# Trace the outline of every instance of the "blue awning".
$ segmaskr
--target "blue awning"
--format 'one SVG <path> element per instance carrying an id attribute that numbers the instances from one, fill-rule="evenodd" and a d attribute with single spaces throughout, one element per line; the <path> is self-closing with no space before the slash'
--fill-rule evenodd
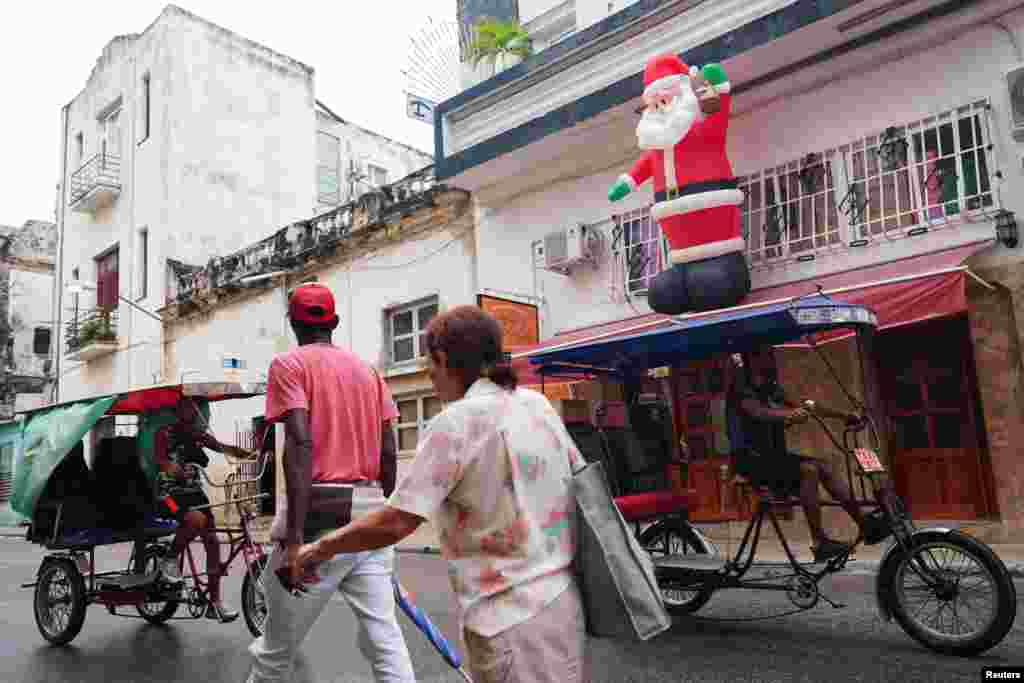
<path id="1" fill-rule="evenodd" d="M 571 344 L 531 355 L 528 360 L 543 374 L 579 373 L 582 366 L 593 366 L 628 373 L 704 359 L 723 353 L 740 353 L 768 345 L 777 345 L 819 333 L 842 328 L 878 326 L 875 312 L 863 306 L 849 304 L 819 294 L 787 302 L 734 308 L 697 316 L 682 316 L 669 319 L 655 329 L 613 336 L 596 341 Z"/>

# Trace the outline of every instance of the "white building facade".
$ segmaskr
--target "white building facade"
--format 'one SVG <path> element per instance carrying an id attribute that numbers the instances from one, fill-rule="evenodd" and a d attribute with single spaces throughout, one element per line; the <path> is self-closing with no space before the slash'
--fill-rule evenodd
<path id="1" fill-rule="evenodd" d="M 668 261 L 658 228 L 650 219 L 651 189 L 642 187 L 615 206 L 607 200 L 608 189 L 639 155 L 635 134 L 645 61 L 659 53 L 676 53 L 690 65 L 721 62 L 732 85 L 733 107 L 727 149 L 746 201 L 741 210 L 754 289 L 748 301 L 782 299 L 823 289 L 844 291 L 840 296 L 882 307 L 884 326 L 875 360 L 884 373 L 900 377 L 882 389 L 891 429 L 889 448 L 898 486 L 916 514 L 951 519 L 998 519 L 1001 533 L 1019 537 L 1024 530 L 1020 457 L 1012 445 L 1024 429 L 1019 411 L 1006 403 L 1021 360 L 1018 323 L 1024 304 L 1021 250 L 1010 233 L 997 240 L 997 221 L 1015 230 L 1012 214 L 1024 211 L 1020 103 L 1007 75 L 1023 64 L 1024 12 L 1016 2 L 819 3 L 785 0 L 699 2 L 642 0 L 632 3 L 584 3 L 522 2 L 508 16 L 536 26 L 572 14 L 576 24 L 553 41 L 544 35 L 539 53 L 468 89 L 437 107 L 436 161 L 439 180 L 473 192 L 478 214 L 478 285 L 539 299 L 542 346 L 560 342 L 570 330 L 600 331 L 653 321 L 644 298 L 647 282 Z M 895 311 L 894 294 L 878 285 L 896 278 L 947 288 L 958 302 L 933 311 L 923 298 Z M 691 463 L 691 483 L 721 513 L 717 479 L 718 459 Z M 591 256 L 566 269 L 558 254 L 544 253 L 581 226 L 592 237 L 579 243 Z M 694 392 L 679 387 L 671 398 L 680 434 L 699 442 L 706 425 L 686 422 Z M 805 361 L 782 351 L 783 378 L 801 386 Z M 710 369 L 679 368 L 674 372 L 703 377 Z M 959 425 L 956 433 L 942 433 L 944 423 Z"/>
<path id="2" fill-rule="evenodd" d="M 167 285 L 292 225 L 348 202 L 350 189 L 358 195 L 398 180 L 430 164 L 431 156 L 344 121 L 314 96 L 314 69 L 170 4 L 141 34 L 117 37 L 105 49 L 82 92 L 65 109 L 61 130 L 64 158 L 58 213 L 61 229 L 58 305 L 62 318 L 59 400 L 180 380 L 182 370 L 201 370 L 204 364 L 165 365 L 172 351 L 156 312 L 170 296 Z"/>

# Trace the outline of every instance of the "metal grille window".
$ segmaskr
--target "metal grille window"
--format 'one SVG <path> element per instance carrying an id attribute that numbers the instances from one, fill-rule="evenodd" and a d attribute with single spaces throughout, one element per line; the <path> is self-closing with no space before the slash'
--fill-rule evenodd
<path id="1" fill-rule="evenodd" d="M 667 262 L 667 246 L 661 231 L 655 220 L 651 217 L 649 207 L 614 216 L 615 230 L 615 245 L 616 256 L 622 261 L 626 291 L 630 294 L 644 294 L 648 289 L 652 278 L 663 270 Z"/>
<path id="2" fill-rule="evenodd" d="M 426 355 L 425 331 L 430 321 L 438 312 L 438 302 L 436 297 L 418 303 L 392 310 L 387 313 L 388 328 L 390 337 L 391 363 L 400 363 L 414 360 Z"/>
<path id="3" fill-rule="evenodd" d="M 800 161 L 791 162 L 740 178 L 740 188 L 744 193 L 744 202 L 741 209 L 742 229 L 747 245 L 750 262 L 754 264 L 808 252 L 841 243 L 839 213 L 835 199 L 835 183 L 833 169 L 834 154 L 810 155 Z"/>
<path id="4" fill-rule="evenodd" d="M 396 441 L 399 455 L 407 456 L 414 454 L 418 443 L 419 434 L 426 427 L 430 420 L 442 411 L 444 403 L 436 396 L 420 396 L 416 397 L 404 398 L 395 401 L 400 414 L 394 426 Z"/>
<path id="5" fill-rule="evenodd" d="M 835 148 L 739 178 L 745 198 L 742 208 L 742 225 L 751 265 L 800 257 L 847 243 L 898 238 L 919 229 L 944 225 L 968 212 L 989 212 L 1000 208 L 990 180 L 994 172 L 988 100 L 979 101 L 916 121 L 892 126 L 880 132 Z"/>

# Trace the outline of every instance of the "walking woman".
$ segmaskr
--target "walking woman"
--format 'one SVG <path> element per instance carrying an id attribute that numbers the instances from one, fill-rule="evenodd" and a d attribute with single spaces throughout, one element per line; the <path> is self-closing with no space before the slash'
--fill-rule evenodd
<path id="1" fill-rule="evenodd" d="M 578 468 L 584 463 L 555 410 L 542 394 L 518 387 L 515 373 L 503 359 L 500 327 L 495 319 L 474 306 L 460 306 L 436 317 L 427 328 L 426 339 L 432 383 L 447 408 L 431 421 L 420 440 L 410 472 L 388 500 L 388 506 L 302 547 L 297 561 L 310 569 L 339 553 L 350 553 L 393 545 L 412 533 L 427 518 L 439 532 L 442 551 L 459 608 L 474 682 L 581 683 L 590 682 L 582 601 L 571 570 L 574 552 L 575 503 L 569 489 L 570 461 Z"/>

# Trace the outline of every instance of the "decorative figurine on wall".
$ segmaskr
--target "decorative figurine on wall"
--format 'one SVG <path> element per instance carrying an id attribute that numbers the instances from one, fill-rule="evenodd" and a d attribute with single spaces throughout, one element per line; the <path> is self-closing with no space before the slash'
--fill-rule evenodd
<path id="1" fill-rule="evenodd" d="M 652 279 L 648 293 L 648 303 L 655 312 L 672 315 L 728 307 L 740 303 L 750 290 L 750 278 L 740 226 L 740 206 L 745 195 L 738 188 L 725 148 L 731 106 L 730 85 L 720 64 L 688 68 L 678 56 L 670 54 L 653 57 L 644 68 L 644 111 L 637 129 L 639 146 L 647 152 L 608 191 L 611 202 L 620 200 L 648 180 L 653 179 L 655 202 L 650 210 L 669 243 L 671 267 Z"/>

